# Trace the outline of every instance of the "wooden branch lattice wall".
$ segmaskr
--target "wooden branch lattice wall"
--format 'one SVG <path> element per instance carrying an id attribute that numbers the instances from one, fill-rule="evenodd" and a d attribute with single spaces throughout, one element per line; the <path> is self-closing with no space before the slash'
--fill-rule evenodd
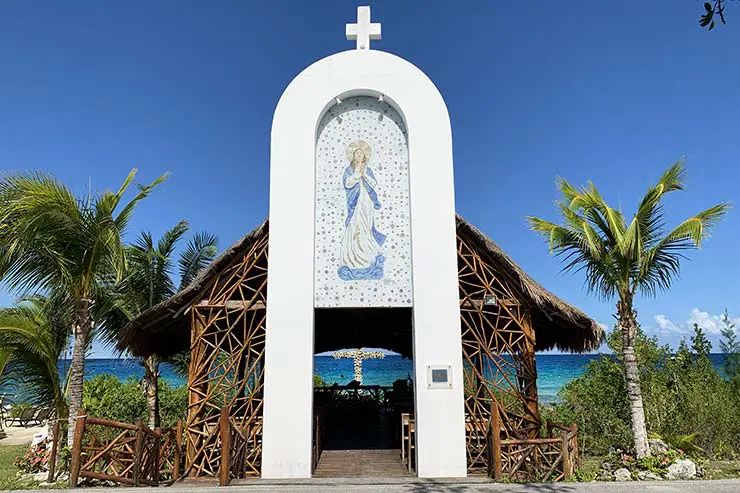
<path id="1" fill-rule="evenodd" d="M 229 408 L 230 435 L 239 446 L 233 450 L 234 460 L 228 466 L 228 479 L 260 475 L 262 448 L 262 423 L 268 239 L 265 234 L 254 242 L 247 253 L 241 256 L 211 281 L 200 300 L 190 307 L 192 328 L 188 415 L 185 432 L 186 444 L 186 473 L 192 477 L 223 477 L 222 456 L 221 409 Z M 529 310 L 522 295 L 493 264 L 479 254 L 479 250 L 458 233 L 458 257 L 465 393 L 466 431 L 468 468 L 471 472 L 489 468 L 492 462 L 489 452 L 491 405 L 499 410 L 501 440 L 535 439 L 538 435 L 541 425 L 537 407 L 535 337 Z M 497 301 L 494 305 L 484 303 L 487 294 Z"/>
<path id="2" fill-rule="evenodd" d="M 234 434 L 243 438 L 239 454 L 239 467 L 230 469 L 228 479 L 259 475 L 261 470 L 263 391 L 267 270 L 267 234 L 256 240 L 247 253 L 236 260 L 209 284 L 202 299 L 191 307 L 192 337 L 188 388 L 189 398 L 186 428 L 186 472 L 191 477 L 220 477 L 222 438 L 219 423 L 221 410 L 227 407 Z"/>
<path id="3" fill-rule="evenodd" d="M 474 247 L 458 233 L 458 260 L 464 372 L 467 456 L 468 471 L 485 470 L 489 465 L 489 449 L 487 445 L 492 404 L 499 407 L 501 437 L 516 439 L 537 437 L 541 424 L 537 406 L 535 351 L 535 338 L 528 307 L 522 303 L 523 296 L 510 285 L 500 271 L 480 256 Z M 484 304 L 487 294 L 496 304 Z"/>

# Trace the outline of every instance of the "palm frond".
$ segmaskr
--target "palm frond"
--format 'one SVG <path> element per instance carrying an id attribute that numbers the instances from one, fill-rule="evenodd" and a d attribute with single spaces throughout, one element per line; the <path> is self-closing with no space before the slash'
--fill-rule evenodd
<path id="1" fill-rule="evenodd" d="M 703 239 L 708 235 L 711 229 L 722 219 L 729 208 L 729 204 L 718 204 L 682 222 L 653 246 L 644 253 L 640 260 L 639 275 L 635 276 L 634 287 L 640 289 L 644 294 L 655 295 L 657 291 L 669 288 L 672 280 L 680 274 L 680 261 L 685 257 L 683 252 L 700 247 Z"/>
<path id="2" fill-rule="evenodd" d="M 672 280 L 679 274 L 680 262 L 684 257 L 683 252 L 691 248 L 698 248 L 710 230 L 726 213 L 728 204 L 719 204 L 685 221 L 666 234 L 662 199 L 667 193 L 684 190 L 685 167 L 682 159 L 662 173 L 656 185 L 650 188 L 640 202 L 632 220 L 627 224 L 621 211 L 609 206 L 591 182 L 579 189 L 560 177 L 556 183 L 562 199 L 556 203 L 563 224 L 559 224 L 533 217 L 528 218 L 530 228 L 538 232 L 549 242 L 550 250 L 564 259 L 563 271 L 585 271 L 587 288 L 606 299 L 616 295 L 632 296 L 638 289 L 647 294 L 654 294 L 659 290 L 668 288 Z"/>
<path id="3" fill-rule="evenodd" d="M 676 191 L 681 191 L 685 190 L 685 177 L 686 173 L 685 168 L 685 159 L 683 157 L 665 171 L 657 183 L 663 188 L 662 193 L 666 193 Z"/>
<path id="4" fill-rule="evenodd" d="M 176 225 L 171 229 L 165 232 L 158 242 L 156 250 L 158 255 L 162 258 L 169 258 L 173 252 L 174 248 L 177 243 L 189 229 L 189 225 L 187 221 L 183 220 Z"/>
<path id="5" fill-rule="evenodd" d="M 182 378 L 187 379 L 188 377 L 190 361 L 190 351 L 185 351 L 176 354 L 166 360 L 166 362 L 171 368 L 176 375 Z"/>
<path id="6" fill-rule="evenodd" d="M 50 318 L 54 306 L 47 306 L 48 300 L 37 297 L 32 299 L 27 299 L 12 307 L 0 309 L 0 347 L 4 353 L 8 353 L 12 355 L 3 369 L 3 380 L 13 382 L 31 402 L 43 406 L 54 405 L 59 417 L 66 415 L 66 401 L 64 397 L 57 362 L 61 355 L 68 339 L 60 336 L 54 320 Z"/>
<path id="7" fill-rule="evenodd" d="M 141 185 L 138 186 L 139 190 L 137 194 L 124 206 L 115 218 L 114 221 L 119 230 L 125 230 L 136 206 L 139 202 L 145 198 L 160 184 L 168 179 L 170 173 L 165 173 L 148 185 L 145 186 Z M 118 200 L 116 204 L 120 201 L 127 188 L 130 184 L 137 171 L 137 169 L 132 170 L 124 184 L 116 195 Z"/>
<path id="8" fill-rule="evenodd" d="M 207 232 L 200 232 L 193 237 L 182 253 L 179 260 L 180 274 L 180 289 L 182 289 L 191 283 L 198 273 L 208 265 L 215 258 L 217 251 L 217 237 Z"/>
<path id="9" fill-rule="evenodd" d="M 690 241 L 695 248 L 701 248 L 702 240 L 708 236 L 711 230 L 724 216 L 731 206 L 727 203 L 721 203 L 707 209 L 684 221 L 666 235 L 665 242 L 680 241 L 685 239 Z"/>
<path id="10" fill-rule="evenodd" d="M 656 185 L 650 188 L 639 203 L 637 211 L 631 225 L 635 225 L 636 234 L 625 244 L 625 249 L 639 252 L 652 247 L 660 240 L 660 235 L 664 227 L 664 215 L 661 202 L 665 194 L 686 189 L 684 183 L 685 169 L 683 161 L 679 160 L 662 174 Z"/>

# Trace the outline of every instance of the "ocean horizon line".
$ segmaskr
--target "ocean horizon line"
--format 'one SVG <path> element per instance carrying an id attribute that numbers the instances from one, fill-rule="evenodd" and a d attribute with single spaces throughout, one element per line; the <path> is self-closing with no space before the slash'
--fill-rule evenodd
<path id="1" fill-rule="evenodd" d="M 616 353 L 610 352 L 588 352 L 580 353 L 558 352 L 537 352 L 534 356 L 539 357 L 547 356 L 562 357 L 597 356 L 602 355 L 613 355 Z M 85 358 L 85 361 L 96 361 L 107 360 L 128 361 L 126 360 L 137 361 L 142 360 L 142 358 L 133 356 L 113 357 L 103 357 L 98 356 Z M 357 348 L 348 348 L 313 354 L 316 357 L 324 357 L 333 358 L 333 353 L 337 351 L 351 350 Z M 398 353 L 387 351 L 384 356 L 399 357 L 409 359 Z M 381 349 L 375 348 L 359 348 L 365 351 L 381 351 Z M 710 352 L 710 356 L 721 356 L 725 354 L 721 352 Z M 71 358 L 60 358 L 59 361 L 71 361 Z"/>

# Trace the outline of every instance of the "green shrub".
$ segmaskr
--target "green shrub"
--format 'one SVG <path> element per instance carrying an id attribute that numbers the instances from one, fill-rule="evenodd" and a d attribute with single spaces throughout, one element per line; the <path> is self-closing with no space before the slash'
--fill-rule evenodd
<path id="1" fill-rule="evenodd" d="M 682 342 L 675 354 L 666 346 L 659 346 L 656 339 L 638 333 L 636 345 L 646 419 L 649 431 L 691 453 L 704 453 L 711 457 L 727 457 L 740 454 L 740 420 L 736 419 L 740 400 L 733 384 L 716 371 L 709 358 L 711 345 L 700 328 L 696 325 L 690 343 Z M 608 344 L 615 356 L 607 355 L 590 363 L 583 375 L 569 382 L 559 393 L 560 401 L 553 409 L 545 409 L 542 414 L 564 424 L 576 423 L 579 428 L 579 439 L 582 449 L 594 454 L 605 454 L 616 447 L 629 451 L 632 441 L 623 369 L 620 359 L 621 343 L 619 333 L 615 331 L 609 336 Z M 680 441 L 690 436 L 692 448 Z"/>
<path id="2" fill-rule="evenodd" d="M 162 427 L 171 427 L 176 425 L 177 421 L 181 420 L 185 421 L 188 403 L 188 394 L 186 386 L 172 387 L 164 381 L 160 380 L 160 407 L 161 423 Z"/>
<path id="3" fill-rule="evenodd" d="M 137 380 L 133 377 L 124 382 L 111 375 L 98 375 L 84 382 L 83 406 L 89 415 L 101 418 L 128 423 L 135 423 L 138 418 L 142 418 L 146 423 L 147 415 L 146 399 Z M 187 407 L 187 387 L 172 388 L 164 381 L 160 379 L 159 384 L 160 412 L 162 427 L 174 426 L 177 421 L 185 418 Z"/>

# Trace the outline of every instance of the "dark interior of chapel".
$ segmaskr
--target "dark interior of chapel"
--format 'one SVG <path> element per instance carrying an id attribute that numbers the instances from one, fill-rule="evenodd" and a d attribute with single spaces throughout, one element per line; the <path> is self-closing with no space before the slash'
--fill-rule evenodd
<path id="1" fill-rule="evenodd" d="M 342 450 L 399 449 L 401 438 L 401 413 L 413 413 L 414 400 L 412 383 L 404 378 L 385 385 L 358 385 L 349 374 L 345 382 L 324 387 L 314 386 L 314 424 L 318 424 L 321 446 L 322 450 Z M 412 308 L 327 308 L 316 309 L 314 322 L 315 354 L 343 349 L 366 348 L 380 348 L 396 352 L 407 358 L 412 358 Z"/>

